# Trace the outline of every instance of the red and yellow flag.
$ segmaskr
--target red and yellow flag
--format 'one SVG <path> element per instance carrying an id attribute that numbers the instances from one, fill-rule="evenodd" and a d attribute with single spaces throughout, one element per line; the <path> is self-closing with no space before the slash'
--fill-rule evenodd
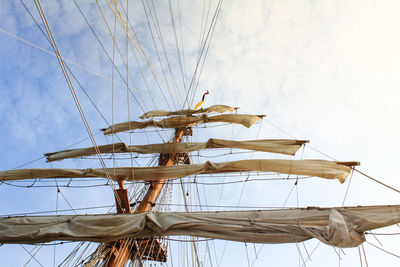
<path id="1" fill-rule="evenodd" d="M 203 94 L 202 99 L 201 101 L 197 103 L 194 109 L 195 110 L 199 108 L 202 104 L 204 101 L 206 95 L 210 93 L 209 92 L 208 90 Z"/>

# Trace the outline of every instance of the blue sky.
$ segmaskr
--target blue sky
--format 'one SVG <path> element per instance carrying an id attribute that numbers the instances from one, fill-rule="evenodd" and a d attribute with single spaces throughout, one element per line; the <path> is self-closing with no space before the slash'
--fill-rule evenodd
<path id="1" fill-rule="evenodd" d="M 316 1 L 224 1 L 193 103 L 198 101 L 205 89 L 211 90 L 204 105 L 223 104 L 240 107 L 240 113 L 267 114 L 266 120 L 248 130 L 241 126 L 197 129 L 192 141 L 201 141 L 213 137 L 230 139 L 287 138 L 309 139 L 311 148 L 304 149 L 304 158 L 327 158 L 325 154 L 342 161 L 356 160 L 361 162 L 360 170 L 396 188 L 400 188 L 397 172 L 400 127 L 398 121 L 399 110 L 400 62 L 400 39 L 397 28 L 400 23 L 398 15 L 399 5 L 398 1 L 343 1 L 332 3 Z M 49 51 L 51 47 L 20 3 L 16 1 L 1 1 L 0 6 L 0 118 L 1 170 L 10 169 L 42 157 L 43 153 L 60 150 L 88 137 L 55 57 L 12 37 L 3 31 L 13 34 Z M 74 63 L 68 65 L 107 121 L 118 122 L 136 118 L 149 109 L 173 109 L 182 105 L 183 83 L 167 2 L 156 8 L 175 80 L 167 79 L 173 96 L 163 87 L 162 93 L 143 59 L 137 65 L 131 49 L 128 60 L 131 73 L 129 84 L 140 105 L 130 95 L 128 112 L 127 92 L 122 77 L 115 77 L 114 110 L 111 105 L 112 89 L 112 67 L 107 57 L 72 1 L 43 1 L 43 7 L 62 55 Z M 286 206 L 341 206 L 348 185 L 316 178 L 301 182 L 289 196 L 293 183 L 289 181 L 246 184 L 240 204 L 250 206 L 281 207 L 287 198 Z M 57 199 L 56 188 L 18 188 L 4 184 L 0 186 L 1 215 L 39 211 L 55 210 Z M 177 10 L 177 1 L 172 1 L 176 24 L 181 14 L 182 28 L 177 31 L 182 58 L 184 50 L 185 81 L 189 82 L 195 66 L 202 18 L 203 3 L 180 3 L 180 14 Z M 399 194 L 354 173 L 345 205 L 370 205 L 399 204 Z M 73 208 L 108 205 L 114 202 L 111 187 L 77 189 L 61 188 L 63 194 Z M 283 245 L 265 245 L 253 266 L 299 266 L 298 250 L 295 244 Z M 152 42 L 143 7 L 129 2 L 129 12 L 135 32 L 160 78 L 162 74 Z M 85 1 L 77 1 L 108 53 L 112 56 L 113 43 L 96 4 Z M 113 140 L 97 132 L 108 125 L 74 80 L 73 82 L 98 145 L 109 143 Z M 205 187 L 204 201 L 226 205 L 237 205 L 242 185 Z M 244 244 L 229 242 L 220 266 L 244 266 L 248 263 Z M 6 266 L 21 266 L 29 260 L 29 255 L 19 246 L 0 246 L 0 256 Z M 306 266 L 338 266 L 338 256 L 331 247 L 320 245 Z M 365 244 L 369 266 L 394 266 L 398 259 Z M 99 166 L 95 160 L 68 160 L 54 163 L 53 167 L 85 168 Z M 339 266 L 355 266 L 359 262 L 357 249 L 346 249 Z M 161 141 L 159 133 L 132 134 L 132 142 L 136 144 Z M 35 258 L 46 266 L 53 265 L 53 246 L 40 249 Z M 387 250 L 400 255 L 397 236 L 378 237 Z M 276 155 L 257 154 L 229 155 L 229 160 L 240 158 L 270 158 Z M 117 27 L 117 43 L 125 56 L 125 34 Z M 56 247 L 56 262 L 60 261 L 70 251 L 61 245 Z M 117 52 L 115 61 L 125 81 L 126 72 L 122 61 Z M 100 2 L 108 21 L 113 28 L 112 15 L 105 3 Z M 24 167 L 52 167 L 42 159 Z M 65 199 L 59 194 L 58 209 L 69 209 Z M 255 258 L 253 244 L 248 244 L 250 263 Z M 224 241 L 216 241 L 216 249 L 219 255 L 225 245 Z M 309 241 L 304 244 L 310 252 L 319 242 Z M 34 16 L 41 23 L 33 4 L 27 4 Z M 160 132 L 163 140 L 168 140 L 172 132 Z M 398 226 L 379 231 L 398 232 Z M 129 143 L 129 134 L 121 134 L 121 138 Z M 100 209 L 81 212 L 99 213 L 107 211 Z M 194 162 L 203 162 L 204 158 L 194 156 Z M 87 139 L 77 146 L 91 145 Z M 148 158 L 137 163 L 143 165 L 148 164 Z M 30 260 L 30 266 L 39 266 L 36 261 Z M 369 238 L 370 242 L 379 246 L 375 239 Z M 220 161 L 225 159 L 216 157 L 211 160 Z M 178 93 L 172 88 L 175 81 Z M 301 244 L 300 251 L 307 255 Z M 216 155 L 206 152 L 202 155 Z M 134 88 L 134 80 L 139 91 Z M 119 164 L 132 164 L 128 161 Z"/>

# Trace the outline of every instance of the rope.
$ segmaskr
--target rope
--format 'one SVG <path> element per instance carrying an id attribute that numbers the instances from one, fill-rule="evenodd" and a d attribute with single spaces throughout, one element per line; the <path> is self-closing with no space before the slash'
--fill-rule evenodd
<path id="1" fill-rule="evenodd" d="M 365 242 L 372 246 L 382 251 L 387 253 L 388 254 L 389 254 L 398 258 L 400 258 L 400 255 L 398 255 L 394 253 L 388 251 L 373 244 L 367 241 Z M 364 248 L 363 249 L 364 251 Z M 365 254 L 365 251 L 364 252 Z"/>
<path id="2" fill-rule="evenodd" d="M 34 259 L 34 257 L 39 251 L 42 247 L 44 245 L 42 245 L 38 247 L 38 245 L 35 245 L 33 249 L 28 253 L 30 254 L 32 255 L 31 256 L 28 261 L 23 265 L 26 266 L 27 266 L 29 262 L 33 259 Z M 33 254 L 31 254 L 32 252 L 37 248 L 36 252 Z"/>
<path id="3" fill-rule="evenodd" d="M 76 0 L 74 0 L 74 2 L 81 14 L 89 28 L 93 34 L 100 45 L 102 49 L 106 55 L 111 64 L 113 64 L 112 60 L 110 56 L 91 25 L 90 24 L 87 19 L 83 12 L 79 6 L 76 2 Z M 121 84 L 119 85 L 126 87 L 124 86 L 128 86 L 126 81 L 121 73 L 117 67 L 118 66 L 114 66 L 115 69 L 120 77 L 124 83 L 123 85 Z M 143 112 L 145 112 L 142 106 L 137 99 L 133 93 L 130 87 L 129 86 L 129 90 L 131 94 L 134 98 L 136 102 Z M 141 90 L 136 87 L 134 89 L 139 92 L 148 93 L 146 92 Z M 135 84 L 134 84 L 135 86 L 137 85 Z M 140 93 L 139 96 L 141 96 Z M 144 103 L 143 99 L 142 100 Z"/>
<path id="4" fill-rule="evenodd" d="M 35 256 L 30 253 L 32 252 L 30 252 L 21 244 L 20 245 L 31 257 L 32 258 L 41 266 L 43 267 L 43 265 L 34 257 Z"/>
<path id="5" fill-rule="evenodd" d="M 97 5 L 99 10 L 106 25 L 108 32 L 110 35 L 113 41 L 114 46 L 117 48 L 117 51 L 124 65 L 127 66 L 127 64 L 125 60 L 114 36 L 113 35 L 108 22 L 104 14 L 103 10 L 100 6 L 99 2 L 96 0 Z M 130 77 L 133 82 L 134 86 L 134 87 L 137 91 L 144 105 L 146 110 L 148 110 L 148 109 L 145 104 L 145 102 L 139 90 L 137 90 L 137 86 L 135 80 L 130 72 Z M 125 85 L 127 85 L 127 81 L 124 79 L 122 74 L 120 74 L 121 79 L 124 81 L 125 81 Z M 110 61 L 113 65 L 114 64 L 112 59 L 110 56 Z M 142 111 L 145 112 L 145 111 L 141 106 Z M 153 99 L 153 98 L 150 93 L 151 99 Z M 134 96 L 133 93 L 132 91 L 132 95 Z M 154 100 L 153 103 L 154 105 Z"/>
<path id="6" fill-rule="evenodd" d="M 152 38 L 152 42 L 156 52 L 158 61 L 167 87 L 169 88 L 169 85 L 163 65 L 161 61 L 160 53 L 159 53 L 155 40 L 152 28 L 150 24 L 149 16 L 144 1 L 142 0 L 142 4 L 145 14 L 148 27 Z M 169 62 L 168 57 L 165 50 L 165 45 L 163 39 L 159 37 L 164 51 L 164 55 L 166 59 L 169 70 L 171 75 L 172 83 L 174 87 L 175 92 L 177 91 L 174 76 L 172 75 L 172 71 Z M 154 22 L 154 18 L 152 16 L 153 20 Z M 158 19 L 157 17 L 157 21 L 158 23 Z M 169 106 L 168 101 L 167 104 Z M 131 24 L 130 27 L 132 28 Z M 157 27 L 156 30 L 158 30 Z"/>
<path id="7" fill-rule="evenodd" d="M 167 64 L 168 68 L 171 78 L 173 86 L 175 93 L 177 92 L 177 87 L 175 77 L 174 77 L 170 62 L 168 56 L 167 51 L 166 53 L 166 48 L 163 35 L 161 30 L 160 25 L 158 18 L 158 15 L 156 9 L 154 5 L 154 1 L 151 1 L 152 5 L 152 9 L 154 14 L 154 17 L 152 17 L 154 25 L 155 25 L 157 34 L 161 44 Z M 149 7 L 150 16 L 151 14 L 150 8 Z M 176 110 L 176 105 L 174 105 L 174 106 Z M 171 98 L 172 100 L 172 96 L 171 94 Z M 155 23 L 154 21 L 155 19 Z"/>
<path id="8" fill-rule="evenodd" d="M 375 182 L 380 184 L 398 193 L 400 193 L 400 190 L 394 188 L 374 178 L 373 178 L 370 176 L 356 169 L 354 169 L 355 171 L 368 178 Z"/>
<path id="9" fill-rule="evenodd" d="M 9 32 L 2 28 L 0 28 L 0 31 L 16 39 L 42 51 L 48 54 L 54 56 L 58 56 L 53 52 L 52 52 L 33 43 L 23 38 L 13 34 Z M 90 69 L 89 68 L 79 64 L 67 58 L 63 57 L 63 60 L 77 67 L 103 79 L 111 81 L 112 80 L 108 77 L 100 73 Z M 120 86 L 124 86 L 123 84 L 119 84 Z M 23 3 L 21 0 L 21 3 Z"/>
<path id="10" fill-rule="evenodd" d="M 37 214 L 45 214 L 50 213 L 65 212 L 83 210 L 100 209 L 113 207 L 116 205 L 107 205 L 103 206 L 99 206 L 91 207 L 68 209 L 61 209 L 49 211 L 45 211 L 29 212 L 24 213 L 6 214 L 0 215 L 0 217 L 20 216 L 32 215 Z"/>
<path id="11" fill-rule="evenodd" d="M 122 54 L 114 36 L 113 36 L 109 25 L 103 11 L 100 6 L 98 0 L 96 0 L 97 5 L 105 23 L 107 27 L 109 33 L 113 40 L 114 44 L 121 59 L 127 68 L 127 66 L 128 66 Z M 154 99 L 150 91 L 148 84 L 138 60 L 135 50 L 133 50 L 136 61 L 139 68 L 141 72 L 143 78 L 145 82 L 146 87 L 152 100 L 155 109 L 157 109 Z M 134 78 L 132 76 L 131 72 L 129 72 L 129 76 L 130 76 L 135 88 L 137 88 Z M 139 91 L 138 92 L 140 97 L 146 109 L 148 109 Z M 164 143 L 165 141 L 160 132 L 156 129 L 161 139 L 162 139 Z M 121 23 L 119 20 L 119 17 L 117 17 L 118 21 Z M 128 36 L 131 41 L 129 34 Z M 116 14 L 114 11 L 112 13 Z M 142 110 L 144 113 L 143 109 Z"/>
<path id="12" fill-rule="evenodd" d="M 129 38 L 131 46 L 133 46 L 139 53 L 139 54 L 146 63 L 148 66 L 155 79 L 157 85 L 161 92 L 162 92 L 161 86 L 160 86 L 159 82 L 161 81 L 158 77 L 158 75 L 152 66 L 151 62 L 147 56 L 136 36 L 133 31 L 128 28 L 124 25 L 128 25 L 121 13 L 116 5 L 114 0 L 110 0 L 114 3 L 115 11 L 108 0 L 106 0 L 107 3 L 112 12 L 116 15 L 119 22 L 122 28 L 127 34 Z M 172 97 L 172 95 L 173 95 L 167 86 L 168 90 Z M 133 40 L 129 33 L 129 32 L 131 32 L 133 37 Z M 136 54 L 135 52 L 135 56 L 136 58 Z M 118 17 L 117 15 L 118 12 Z"/>
<path id="13" fill-rule="evenodd" d="M 60 65 L 67 83 L 76 105 L 88 134 L 99 158 L 99 160 L 106 174 L 107 178 L 111 181 L 111 178 L 108 172 L 105 164 L 103 160 L 99 149 L 92 133 L 89 125 L 87 121 L 83 110 L 70 78 L 67 71 L 65 63 L 62 58 L 48 23 L 46 17 L 39 0 L 35 0 L 35 4 L 44 25 L 52 46 L 57 56 L 57 59 Z M 112 182 L 110 183 L 114 190 L 116 189 Z"/>
<path id="14" fill-rule="evenodd" d="M 173 13 L 172 9 L 171 0 L 168 0 L 169 11 L 171 20 L 173 27 L 174 36 L 176 49 L 177 51 L 179 65 L 182 78 L 183 87 L 185 92 L 186 92 L 187 88 L 186 89 L 185 77 L 183 69 L 182 60 L 178 42 L 176 27 Z M 182 98 L 180 98 L 180 99 L 182 103 Z"/>
<path id="15" fill-rule="evenodd" d="M 189 102 L 189 95 L 193 85 L 195 81 L 199 66 L 201 61 L 201 57 L 203 54 L 208 40 L 209 44 L 211 43 L 211 39 L 214 31 L 216 23 L 219 16 L 220 11 L 222 4 L 223 0 L 219 0 L 208 32 L 205 40 L 202 47 L 201 51 L 200 56 L 197 62 L 194 73 L 190 82 L 188 91 L 185 98 L 182 108 L 187 104 L 189 105 L 188 100 Z M 203 62 L 203 66 L 205 61 L 206 56 L 205 56 Z M 193 96 L 195 93 L 194 91 Z M 208 47 L 207 50 L 208 52 Z"/>
<path id="16" fill-rule="evenodd" d="M 343 207 L 347 196 L 348 192 L 352 179 L 354 171 L 354 168 L 352 168 L 352 169 L 348 185 L 346 189 L 346 190 L 342 203 L 342 207 Z"/>
<path id="17" fill-rule="evenodd" d="M 361 244 L 362 250 L 363 250 L 364 258 L 366 265 L 368 267 L 368 264 L 365 251 L 364 246 L 365 245 Z"/>

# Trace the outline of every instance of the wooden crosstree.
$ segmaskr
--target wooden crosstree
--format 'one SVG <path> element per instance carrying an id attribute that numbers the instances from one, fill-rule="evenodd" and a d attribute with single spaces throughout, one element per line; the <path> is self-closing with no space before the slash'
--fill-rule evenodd
<path id="1" fill-rule="evenodd" d="M 105 258 L 106 260 L 103 265 L 107 267 L 124 267 L 129 259 L 134 260 L 138 258 L 146 260 L 165 262 L 167 261 L 167 252 L 158 239 L 150 238 L 148 239 L 138 239 L 119 240 L 109 244 L 110 249 Z M 119 189 L 115 190 L 117 213 L 141 213 L 150 211 L 154 205 L 163 188 L 165 182 L 164 178 L 159 180 L 151 182 L 150 186 L 148 190 L 138 206 L 134 211 L 131 210 L 128 192 L 125 188 L 123 181 L 118 182 L 119 186 Z M 187 155 L 173 153 L 159 154 L 159 166 L 170 166 L 175 165 L 177 157 L 184 158 L 183 162 L 187 164 L 190 161 Z M 191 128 L 179 128 L 175 130 L 175 134 L 173 142 L 181 142 L 183 136 L 187 135 L 191 135 Z"/>

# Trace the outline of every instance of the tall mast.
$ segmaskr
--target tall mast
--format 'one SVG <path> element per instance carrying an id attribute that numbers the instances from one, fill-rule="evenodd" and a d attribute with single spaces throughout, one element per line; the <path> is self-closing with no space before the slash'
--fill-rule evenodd
<path id="1" fill-rule="evenodd" d="M 148 251 L 150 252 L 149 246 L 153 245 L 158 248 L 155 254 L 156 258 L 152 258 L 153 260 L 166 261 L 166 252 L 158 240 L 143 240 L 136 242 L 128 242 L 125 240 L 119 240 L 114 242 L 109 252 L 106 254 L 104 266 L 109 267 L 120 267 L 125 266 L 135 248 L 138 250 L 143 250 L 139 255 Z M 161 180 L 152 182 L 147 192 L 134 212 L 130 208 L 128 192 L 124 187 L 123 181 L 119 182 L 119 188 L 115 192 L 116 203 L 117 209 L 117 213 L 141 213 L 150 211 L 161 193 L 165 180 L 161 178 Z M 159 166 L 171 166 L 175 164 L 175 153 L 159 154 Z M 173 142 L 176 143 L 181 142 L 183 136 L 188 134 L 188 130 L 191 128 L 176 128 Z M 150 257 L 153 255 L 146 255 Z"/>

